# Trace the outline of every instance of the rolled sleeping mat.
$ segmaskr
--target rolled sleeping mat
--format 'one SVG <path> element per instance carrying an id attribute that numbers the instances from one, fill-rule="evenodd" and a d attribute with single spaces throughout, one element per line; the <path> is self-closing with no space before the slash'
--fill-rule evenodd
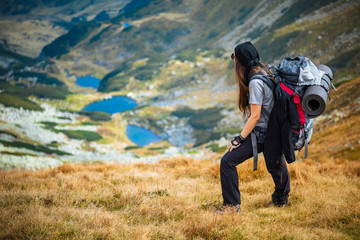
<path id="1" fill-rule="evenodd" d="M 329 93 L 332 82 L 331 82 L 333 78 L 333 73 L 329 67 L 325 65 L 317 65 L 318 70 L 323 71 L 324 73 L 321 80 L 321 84 L 326 90 Z"/>
<path id="2" fill-rule="evenodd" d="M 318 65 L 317 68 L 322 71 L 325 72 L 322 77 L 321 81 L 321 85 L 315 85 L 307 87 L 304 94 L 302 102 L 302 107 L 304 111 L 308 116 L 310 118 L 315 118 L 322 114 L 324 112 L 329 94 L 331 83 L 332 77 L 333 79 L 333 74 L 330 68 L 324 65 Z"/>
<path id="3" fill-rule="evenodd" d="M 322 86 L 316 85 L 312 85 L 314 86 L 310 86 L 306 89 L 302 102 L 302 107 L 305 113 L 307 113 L 307 114 L 309 118 L 313 118 L 317 117 L 323 113 L 326 107 L 326 105 L 328 97 L 328 93 Z"/>

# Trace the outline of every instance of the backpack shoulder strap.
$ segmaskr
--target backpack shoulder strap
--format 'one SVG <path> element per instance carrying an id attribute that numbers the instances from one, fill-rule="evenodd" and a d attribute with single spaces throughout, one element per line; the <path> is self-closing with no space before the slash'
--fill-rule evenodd
<path id="1" fill-rule="evenodd" d="M 269 75 L 265 74 L 267 75 L 262 74 L 262 72 L 261 72 L 257 74 L 256 74 L 251 77 L 250 81 L 254 79 L 259 79 L 263 81 L 272 91 L 275 91 L 275 85 L 274 81 L 272 81 L 269 77 Z M 264 72 L 266 73 L 265 70 Z"/>

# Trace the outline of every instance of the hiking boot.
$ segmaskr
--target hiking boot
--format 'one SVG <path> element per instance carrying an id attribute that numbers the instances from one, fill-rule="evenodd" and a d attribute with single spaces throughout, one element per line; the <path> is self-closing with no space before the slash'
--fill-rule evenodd
<path id="1" fill-rule="evenodd" d="M 266 204 L 267 207 L 273 206 L 281 208 L 279 207 L 283 207 L 287 205 L 287 203 L 279 203 L 272 200 L 272 201 Z"/>
<path id="2" fill-rule="evenodd" d="M 241 211 L 240 204 L 236 205 L 224 205 L 220 207 L 216 210 L 216 213 L 220 214 L 227 213 L 234 213 L 241 214 Z"/>

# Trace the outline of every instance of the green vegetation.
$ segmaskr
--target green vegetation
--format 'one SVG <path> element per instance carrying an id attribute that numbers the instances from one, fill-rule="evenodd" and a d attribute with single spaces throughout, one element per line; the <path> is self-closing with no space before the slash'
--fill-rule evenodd
<path id="1" fill-rule="evenodd" d="M 189 124 L 196 129 L 210 129 L 216 126 L 217 122 L 223 118 L 224 116 L 220 113 L 223 109 L 219 107 L 211 107 L 211 108 L 195 110 L 190 108 L 186 106 L 177 109 L 170 114 L 181 118 L 189 117 Z"/>
<path id="2" fill-rule="evenodd" d="M 60 133 L 59 132 L 63 133 L 69 137 L 69 138 L 76 139 L 84 140 L 89 141 L 97 141 L 103 138 L 102 137 L 99 133 L 89 131 L 81 130 L 73 130 L 57 129 L 55 128 L 57 124 L 53 122 L 43 121 L 39 123 L 43 124 L 43 128 L 47 129 L 56 133 Z"/>
<path id="3" fill-rule="evenodd" d="M 125 150 L 130 150 L 143 148 L 140 146 L 127 146 L 126 145 Z"/>
<path id="4" fill-rule="evenodd" d="M 100 125 L 98 123 L 92 122 L 82 122 L 81 125 L 89 126 L 96 125 Z"/>
<path id="5" fill-rule="evenodd" d="M 76 139 L 84 140 L 89 141 L 97 141 L 103 138 L 102 137 L 99 133 L 89 131 L 81 130 L 58 130 L 58 131 L 63 133 L 67 135 L 69 138 Z"/>
<path id="6" fill-rule="evenodd" d="M 1 151 L 0 150 L 0 154 L 3 154 L 10 155 L 23 157 L 21 156 L 29 156 L 36 157 L 36 155 L 34 154 L 27 153 L 17 152 Z"/>
<path id="7" fill-rule="evenodd" d="M 212 132 L 211 129 L 196 129 L 194 132 L 194 136 L 196 140 L 196 141 L 193 147 L 197 147 L 207 143 L 211 141 L 216 140 L 220 138 L 221 138 L 221 134 L 217 132 Z"/>
<path id="8" fill-rule="evenodd" d="M 97 34 L 92 37 L 89 41 L 88 43 L 89 45 L 101 39 L 101 37 L 112 27 L 110 26 L 107 27 L 102 30 Z"/>
<path id="9" fill-rule="evenodd" d="M 42 111 L 42 108 L 40 106 L 33 102 L 25 98 L 19 96 L 11 95 L 13 94 L 0 93 L 0 103 L 3 104 L 8 107 L 23 108 L 28 110 L 41 111 Z"/>
<path id="10" fill-rule="evenodd" d="M 44 0 L 17 0 L 15 5 L 15 3 L 11 1 L 9 1 L 3 2 L 0 6 L 0 10 L 3 15 L 13 15 L 26 14 L 38 7 L 43 5 L 47 7 L 59 7 L 67 4 L 74 0 L 50 0 L 52 1 Z"/>
<path id="11" fill-rule="evenodd" d="M 239 133 L 243 130 L 241 129 L 223 129 L 221 130 L 216 130 L 215 132 L 223 133 L 236 134 L 241 134 Z"/>
<path id="12" fill-rule="evenodd" d="M 52 85 L 56 85 L 60 86 L 64 85 L 64 83 L 53 77 L 49 77 L 48 75 L 44 73 L 34 72 L 29 72 L 23 71 L 25 72 L 14 72 L 13 75 L 16 79 L 23 78 L 37 78 L 36 83 L 43 84 Z"/>
<path id="13" fill-rule="evenodd" d="M 98 90 L 102 92 L 109 92 L 113 91 L 122 90 L 126 87 L 129 82 L 130 78 L 133 77 L 139 81 L 147 81 L 152 80 L 155 73 L 159 72 L 162 65 L 168 58 L 160 56 L 154 55 L 149 55 L 145 65 L 142 65 L 134 67 L 132 61 L 123 62 L 120 67 L 107 74 L 101 81 Z"/>
<path id="14" fill-rule="evenodd" d="M 152 16 L 162 12 L 176 11 L 180 12 L 184 11 L 183 6 L 182 8 L 183 2 L 184 1 L 177 1 L 171 0 L 173 1 L 143 0 L 142 1 L 136 0 L 132 0 L 125 6 L 120 15 L 112 20 L 114 22 L 118 22 L 119 20 L 128 19 L 126 18 L 137 19 L 142 18 L 148 16 Z"/>
<path id="15" fill-rule="evenodd" d="M 245 18 L 256 8 L 253 6 L 248 8 L 245 6 L 243 6 L 239 11 L 239 16 L 237 20 L 239 23 L 243 23 Z"/>
<path id="16" fill-rule="evenodd" d="M 196 58 L 199 53 L 196 51 L 192 49 L 188 49 L 190 50 L 186 50 L 181 52 L 176 55 L 176 59 L 177 59 L 184 62 L 185 60 L 193 62 L 196 62 Z"/>
<path id="17" fill-rule="evenodd" d="M 72 154 L 63 151 L 52 149 L 46 147 L 41 145 L 36 145 L 24 142 L 19 141 L 9 142 L 1 140 L 0 139 L 0 143 L 4 145 L 4 146 L 11 147 L 24 148 L 35 151 L 39 152 L 43 152 L 49 154 L 66 155 L 70 155 Z"/>
<path id="18" fill-rule="evenodd" d="M 273 30 L 280 28 L 288 24 L 293 22 L 302 16 L 303 16 L 321 7 L 329 4 L 336 1 L 337 0 L 319 0 L 315 1 L 309 0 L 299 0 L 291 5 L 291 7 L 287 9 L 284 15 L 280 18 L 273 24 L 272 29 Z"/>
<path id="19" fill-rule="evenodd" d="M 56 39 L 51 43 L 44 47 L 42 51 L 42 54 L 47 57 L 58 57 L 67 53 L 70 51 L 71 47 L 73 47 L 79 43 L 87 37 L 92 31 L 101 26 L 101 24 L 100 23 L 92 22 L 84 22 L 78 24 L 71 28 L 69 32 L 67 34 L 63 35 Z"/>
<path id="20" fill-rule="evenodd" d="M 5 130 L 0 130 L 0 134 L 5 134 L 10 135 L 15 138 L 17 138 L 19 137 L 15 134 L 9 131 Z"/>
<path id="21" fill-rule="evenodd" d="M 4 92 L 13 95 L 22 96 L 20 97 L 36 96 L 40 98 L 59 99 L 65 99 L 66 95 L 70 94 L 70 93 L 67 86 L 65 85 L 61 86 L 45 85 L 37 85 L 29 87 L 24 87 L 11 84 L 10 84 L 6 82 L 0 82 L 0 89 L 2 89 L 6 91 Z"/>
<path id="22" fill-rule="evenodd" d="M 126 5 L 123 10 L 123 16 L 127 18 L 132 17 L 134 17 L 136 13 L 144 7 L 148 5 L 149 5 L 150 2 L 154 0 L 145 0 L 141 1 L 135 0 L 133 0 L 126 4 Z"/>
<path id="23" fill-rule="evenodd" d="M 149 150 L 163 150 L 169 148 L 166 146 L 164 147 L 150 147 Z"/>
<path id="24" fill-rule="evenodd" d="M 213 57 L 218 58 L 223 57 L 221 56 L 225 53 L 225 49 L 221 48 L 213 48 L 215 49 L 211 49 L 206 52 L 203 56 L 206 57 Z"/>
<path id="25" fill-rule="evenodd" d="M 188 123 L 195 129 L 195 133 L 194 133 L 196 140 L 194 147 L 199 146 L 212 140 L 215 140 L 221 137 L 220 132 L 213 132 L 213 128 L 217 125 L 218 121 L 225 117 L 220 113 L 223 109 L 219 107 L 213 107 L 205 109 L 194 110 L 186 106 L 177 109 L 170 114 L 182 118 L 188 118 Z"/>
<path id="26" fill-rule="evenodd" d="M 55 148 L 58 148 L 60 144 L 56 141 L 52 141 L 51 143 L 45 145 L 47 146 Z"/>
<path id="27" fill-rule="evenodd" d="M 91 120 L 96 121 L 110 121 L 112 119 L 111 114 L 105 112 L 89 111 L 80 111 L 79 114 L 85 115 L 90 117 Z"/>
<path id="28" fill-rule="evenodd" d="M 206 148 L 210 148 L 213 152 L 224 152 L 226 150 L 227 146 L 225 146 L 219 147 L 219 145 L 215 143 L 213 143 L 211 144 L 206 146 Z"/>
<path id="29" fill-rule="evenodd" d="M 332 69 L 335 74 L 335 82 L 339 77 L 339 76 L 343 75 L 348 76 L 349 74 L 353 74 L 355 76 L 359 76 L 360 74 L 360 69 L 358 65 L 358 64 L 360 60 L 360 47 L 345 52 L 334 58 L 325 65 L 327 65 Z"/>
<path id="30" fill-rule="evenodd" d="M 112 71 L 106 75 L 104 77 L 101 81 L 98 88 L 98 91 L 103 92 L 109 92 L 123 89 L 129 82 L 129 77 L 124 75 L 124 71 L 128 68 L 129 63 L 125 62 L 118 68 Z"/>
<path id="31" fill-rule="evenodd" d="M 27 88 L 24 92 L 24 94 L 26 94 L 29 96 L 36 96 L 40 98 L 59 99 L 66 99 L 66 95 L 70 94 L 69 90 L 68 89 L 65 85 L 61 87 L 51 86 L 38 86 L 30 88 Z"/>
<path id="32" fill-rule="evenodd" d="M 57 119 L 68 120 L 73 120 L 69 117 L 65 117 L 61 116 L 56 118 L 59 118 Z"/>
<path id="33" fill-rule="evenodd" d="M 191 107 L 184 106 L 182 107 L 180 107 L 171 113 L 171 115 L 173 115 L 180 118 L 184 118 L 192 116 L 196 111 L 196 110 L 189 108 Z"/>
<path id="34" fill-rule="evenodd" d="M 260 26 L 256 28 L 246 36 L 248 36 L 248 38 L 253 39 L 255 39 L 263 35 L 265 31 L 266 33 L 267 29 L 267 28 L 263 26 Z"/>
<path id="35" fill-rule="evenodd" d="M 41 121 L 43 122 L 38 122 L 42 124 L 44 129 L 50 130 L 55 132 L 59 131 L 54 128 L 57 126 L 57 123 L 53 122 L 45 121 Z"/>
<path id="36" fill-rule="evenodd" d="M 256 42 L 256 46 L 261 54 L 263 59 L 265 59 L 269 61 L 276 59 L 282 56 L 287 52 L 287 48 L 286 47 L 289 41 L 296 38 L 299 35 L 300 31 L 295 31 L 283 35 L 276 38 L 275 39 L 273 33 L 269 33 L 263 36 Z"/>
<path id="37" fill-rule="evenodd" d="M 27 65 L 31 66 L 37 63 L 38 59 L 35 59 L 21 55 L 11 51 L 7 50 L 1 45 L 0 46 L 0 56 L 6 57 L 7 58 L 11 58 L 17 60 L 17 63 L 15 64 Z"/>

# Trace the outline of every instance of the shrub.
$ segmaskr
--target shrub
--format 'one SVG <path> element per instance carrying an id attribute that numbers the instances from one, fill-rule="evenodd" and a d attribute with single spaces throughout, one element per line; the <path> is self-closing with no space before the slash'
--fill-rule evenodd
<path id="1" fill-rule="evenodd" d="M 43 153 L 62 155 L 72 155 L 72 154 L 62 151 L 58 150 L 50 149 L 44 146 L 31 144 L 29 143 L 19 141 L 9 142 L 1 140 L 0 139 L 0 143 L 4 145 L 5 146 L 21 148 L 25 148 L 31 150 L 39 152 L 45 152 Z"/>
<path id="2" fill-rule="evenodd" d="M 91 120 L 96 121 L 110 121 L 111 119 L 111 114 L 105 112 L 89 111 L 80 111 L 79 113 L 83 115 L 89 116 Z"/>
<path id="3" fill-rule="evenodd" d="M 198 54 L 197 52 L 191 49 L 187 50 L 181 52 L 176 55 L 176 59 L 180 60 L 181 61 L 185 61 L 185 60 L 189 61 L 194 62 L 196 61 L 196 57 Z"/>
<path id="4" fill-rule="evenodd" d="M 68 136 L 69 138 L 76 139 L 84 140 L 89 141 L 96 141 L 102 139 L 102 136 L 99 134 L 95 132 L 88 131 L 82 130 L 60 130 L 58 131 L 62 132 Z"/>
<path id="5" fill-rule="evenodd" d="M 16 96 L 14 95 L 3 93 L 1 93 L 0 96 L 0 103 L 1 103 L 8 107 L 22 108 L 30 110 L 38 111 L 42 111 L 42 109 L 40 106 L 33 102 L 25 98 Z"/>

